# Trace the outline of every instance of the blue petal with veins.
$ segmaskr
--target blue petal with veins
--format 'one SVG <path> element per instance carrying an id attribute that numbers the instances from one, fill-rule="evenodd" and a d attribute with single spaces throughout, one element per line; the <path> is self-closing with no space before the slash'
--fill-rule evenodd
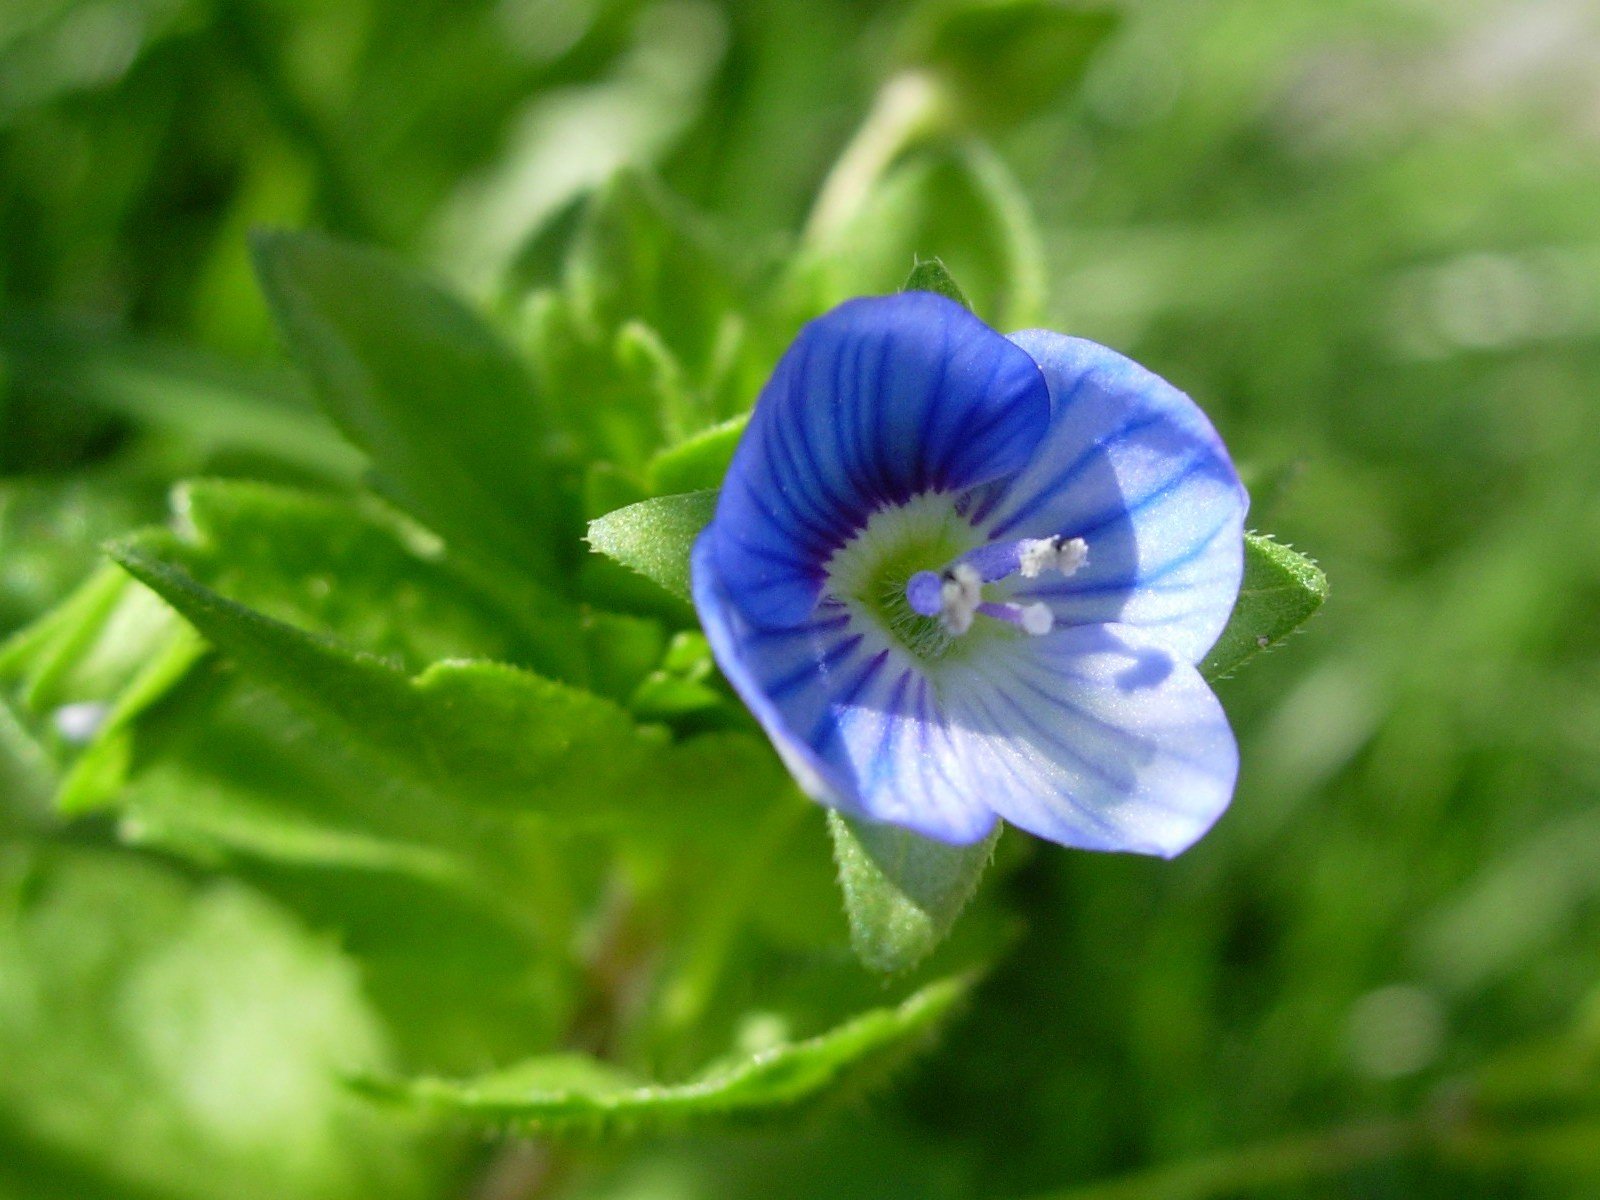
<path id="1" fill-rule="evenodd" d="M 1172 856 L 1194 843 L 1228 806 L 1237 772 L 1237 747 L 1220 705 L 1195 668 L 1225 625 L 1239 588 L 1246 495 L 1215 429 L 1187 396 L 1127 358 L 1094 343 L 1036 330 L 1005 339 L 958 305 L 926 292 L 851 301 L 807 325 L 776 367 L 735 455 L 713 520 L 697 541 L 691 563 L 695 603 L 720 668 L 763 726 L 805 792 L 860 819 L 890 822 L 954 845 L 980 841 L 1000 818 L 1061 845 Z"/>

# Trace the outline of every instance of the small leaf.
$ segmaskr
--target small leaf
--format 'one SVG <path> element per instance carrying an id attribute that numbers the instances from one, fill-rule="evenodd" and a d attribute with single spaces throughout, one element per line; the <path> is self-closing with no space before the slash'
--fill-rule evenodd
<path id="1" fill-rule="evenodd" d="M 972 306 L 940 259 L 932 258 L 918 261 L 902 287 L 901 291 L 923 291 L 935 293 L 953 301 L 970 310 Z"/>
<path id="2" fill-rule="evenodd" d="M 657 453 L 647 467 L 652 490 L 659 494 L 671 494 L 720 487 L 749 418 L 746 413 L 699 432 Z"/>
<path id="3" fill-rule="evenodd" d="M 589 523 L 588 541 L 592 548 L 649 579 L 681 599 L 690 600 L 689 553 L 695 538 L 714 515 L 718 492 L 712 488 L 701 491 L 653 498 L 614 511 Z"/>
<path id="4" fill-rule="evenodd" d="M 369 1095 L 501 1124 L 509 1121 L 525 1132 L 546 1135 L 568 1132 L 650 1133 L 665 1128 L 698 1127 L 778 1114 L 867 1086 L 906 1060 L 948 1016 L 971 984 L 969 976 L 941 979 L 921 989 L 897 1006 L 867 1010 L 815 1038 L 785 1043 L 722 1061 L 681 1084 L 643 1082 L 611 1066 L 579 1055 L 557 1054 L 469 1080 L 422 1078 L 412 1080 L 358 1079 L 355 1086 Z"/>
<path id="5" fill-rule="evenodd" d="M 1245 569 L 1238 601 L 1223 633 L 1200 667 L 1203 674 L 1213 680 L 1227 675 L 1258 654 L 1279 643 L 1312 616 L 1328 596 L 1327 576 L 1312 560 L 1262 534 L 1248 533 L 1245 537 Z"/>
<path id="6" fill-rule="evenodd" d="M 383 490 L 462 552 L 474 551 L 535 574 L 553 575 L 560 553 L 547 467 L 540 457 L 544 428 L 532 382 L 511 350 L 468 308 L 384 254 L 307 234 L 268 233 L 254 239 L 257 269 L 282 335 L 335 423 L 370 459 Z"/>
<path id="7" fill-rule="evenodd" d="M 854 821 L 830 809 L 828 818 L 854 951 L 867 967 L 885 973 L 901 972 L 917 964 L 946 937 L 992 859 L 1002 828 L 998 822 L 992 835 L 971 846 L 949 846 L 892 825 Z"/>

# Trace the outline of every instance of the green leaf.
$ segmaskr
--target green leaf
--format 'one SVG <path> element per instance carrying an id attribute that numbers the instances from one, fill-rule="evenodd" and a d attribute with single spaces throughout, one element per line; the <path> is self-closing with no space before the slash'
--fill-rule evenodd
<path id="1" fill-rule="evenodd" d="M 970 985 L 970 977 L 953 977 L 930 983 L 897 1006 L 868 1010 L 816 1037 L 800 1041 L 785 1041 L 731 1057 L 678 1084 L 644 1082 L 610 1065 L 577 1055 L 550 1056 L 469 1080 L 362 1078 L 357 1084 L 366 1094 L 501 1124 L 508 1122 L 529 1133 L 552 1135 L 567 1132 L 650 1133 L 664 1128 L 695 1127 L 777 1115 L 866 1087 L 903 1062 L 948 1017 Z"/>
<path id="2" fill-rule="evenodd" d="M 543 458 L 546 430 L 532 383 L 514 353 L 465 306 L 386 255 L 308 234 L 266 233 L 254 239 L 257 269 L 282 335 L 334 422 L 370 459 L 383 489 L 461 552 L 475 551 L 533 574 L 553 577 L 561 556 L 548 470 Z"/>
<path id="3" fill-rule="evenodd" d="M 184 566 L 208 586 L 281 621 L 338 636 L 358 648 L 416 669 L 443 658 L 489 658 L 513 662 L 565 681 L 582 682 L 586 679 L 576 606 L 530 582 L 478 573 L 444 555 L 435 538 L 385 507 L 270 485 L 236 481 L 202 480 L 185 483 L 175 490 L 174 507 L 185 530 L 180 550 Z"/>
<path id="4" fill-rule="evenodd" d="M 216 646 L 311 714 L 337 728 L 388 766 L 444 796 L 494 809 L 537 813 L 588 825 L 626 822 L 688 833 L 681 814 L 691 801 L 705 826 L 748 819 L 751 793 L 777 788 L 779 779 L 763 747 L 748 738 L 711 736 L 671 745 L 661 729 L 635 725 L 625 710 L 602 698 L 504 664 L 480 661 L 438 662 L 414 676 L 374 655 L 357 652 L 254 611 L 204 586 L 179 565 L 183 548 L 167 535 L 153 531 L 112 546 L 111 554 L 128 572 L 162 596 Z M 704 789 L 707 765 L 720 762 L 717 789 Z"/>
<path id="5" fill-rule="evenodd" d="M 714 514 L 718 493 L 714 488 L 701 491 L 653 498 L 616 510 L 590 523 L 587 540 L 592 548 L 649 579 L 681 599 L 690 600 L 689 552 L 696 536 Z"/>
<path id="6" fill-rule="evenodd" d="M 958 0 L 922 9 L 927 15 L 911 33 L 910 59 L 942 80 L 947 92 L 968 120 L 985 127 L 1003 127 L 1028 117 L 1073 88 L 1081 80 L 1094 53 L 1117 28 L 1121 20 L 1114 9 L 1085 7 L 1054 0 Z"/>
<path id="7" fill-rule="evenodd" d="M 60 601 L 102 563 L 101 546 L 104 541 L 134 527 L 159 519 L 165 507 L 165 488 L 110 480 L 54 477 L 0 479 L 0 638 L 35 618 Z"/>
<path id="8" fill-rule="evenodd" d="M 1276 645 L 1307 621 L 1323 603 L 1328 593 L 1328 579 L 1314 561 L 1260 533 L 1245 534 L 1245 567 L 1239 598 L 1228 623 L 1216 644 L 1199 667 L 1205 676 L 1213 680 L 1230 674 L 1250 659 Z"/>
<path id="9" fill-rule="evenodd" d="M 698 385 L 706 382 L 713 363 L 719 326 L 725 314 L 742 307 L 741 285 L 729 254 L 702 219 L 648 174 L 624 170 L 594 195 L 587 209 L 567 265 L 566 284 L 587 320 L 599 329 L 619 331 L 631 322 L 640 322 L 656 332 Z"/>
<path id="10" fill-rule="evenodd" d="M 343 1073 L 385 1069 L 388 1059 L 382 1032 L 363 999 L 357 972 L 329 941 L 304 929 L 282 910 L 235 882 L 197 883 L 125 854 L 63 848 L 31 855 L 0 853 L 0 1076 L 0 1141 L 12 1141 L 99 1179 L 101 1186 L 77 1194 L 205 1200 L 224 1195 L 242 1200 L 349 1200 L 376 1195 L 414 1198 L 428 1191 L 415 1135 L 351 1100 L 338 1081 Z"/>
<path id="11" fill-rule="evenodd" d="M 938 257 L 918 261 L 902 286 L 901 291 L 923 291 L 935 293 L 953 301 L 970 310 L 972 306 L 942 261 Z"/>
<path id="12" fill-rule="evenodd" d="M 657 453 L 647 467 L 652 491 L 666 495 L 720 487 L 741 437 L 749 421 L 748 413 L 703 430 Z"/>
<path id="13" fill-rule="evenodd" d="M 1036 323 L 1045 292 L 1044 251 L 1032 210 L 1017 181 L 996 153 L 978 141 L 935 145 L 908 154 L 878 182 L 854 217 L 820 246 L 805 267 L 811 274 L 817 307 L 828 307 L 854 295 L 886 293 L 902 287 L 908 266 L 936 256 L 961 283 L 966 304 L 981 316 L 1002 328 Z"/>
<path id="14" fill-rule="evenodd" d="M 854 950 L 863 963 L 874 970 L 890 974 L 914 967 L 946 937 L 992 859 L 1003 827 L 998 824 L 991 835 L 973 846 L 949 846 L 895 826 L 854 821 L 830 809 L 828 819 Z"/>

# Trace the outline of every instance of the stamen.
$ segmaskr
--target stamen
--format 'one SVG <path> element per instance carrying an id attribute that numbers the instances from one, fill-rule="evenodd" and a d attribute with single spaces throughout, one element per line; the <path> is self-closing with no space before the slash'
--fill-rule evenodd
<path id="1" fill-rule="evenodd" d="M 1038 601 L 1023 605 L 1009 603 L 982 602 L 977 610 L 987 616 L 1015 625 L 1031 636 L 1042 636 L 1051 632 L 1054 627 L 1054 616 L 1047 604 Z"/>
<path id="2" fill-rule="evenodd" d="M 1060 535 L 1041 539 L 1022 539 L 1016 544 L 1020 574 L 1025 578 L 1034 578 L 1048 570 L 1057 571 L 1066 577 L 1074 573 L 1087 561 L 1087 544 L 1083 538 L 1064 539 Z"/>
<path id="3" fill-rule="evenodd" d="M 1068 538 L 1057 535 L 1044 538 L 1028 538 L 987 544 L 968 553 L 959 560 L 977 571 L 983 582 L 995 582 L 1015 574 L 1028 578 L 1034 578 L 1051 569 L 1065 575 L 1072 575 L 1087 561 L 1088 547 L 1083 538 Z"/>
<path id="4" fill-rule="evenodd" d="M 974 549 L 942 572 L 918 571 L 907 583 L 905 593 L 909 606 L 922 616 L 937 617 L 950 633 L 959 636 L 969 631 L 977 612 L 1011 624 L 1036 637 L 1049 633 L 1055 625 L 1052 611 L 1042 602 L 1019 604 L 989 602 L 982 599 L 982 586 L 1016 574 L 1033 579 L 1050 570 L 1066 576 L 1075 573 L 1087 562 L 1088 550 L 1085 539 L 1058 536 L 993 543 Z"/>

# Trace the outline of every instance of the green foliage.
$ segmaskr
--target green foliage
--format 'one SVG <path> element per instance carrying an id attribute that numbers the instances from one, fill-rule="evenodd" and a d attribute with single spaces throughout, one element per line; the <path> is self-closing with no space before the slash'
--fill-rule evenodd
<path id="1" fill-rule="evenodd" d="M 823 305 L 856 295 L 901 290 L 908 270 L 932 251 L 962 283 L 961 289 L 979 315 L 1002 329 L 1035 324 L 1045 288 L 1040 236 L 1032 210 L 1007 166 L 982 143 L 966 142 L 952 145 L 941 143 L 915 150 L 900 159 L 868 190 L 851 219 L 814 250 L 807 263 Z"/>
<path id="2" fill-rule="evenodd" d="M 778 1041 L 729 1055 L 683 1083 L 647 1083 L 593 1058 L 569 1054 L 549 1056 L 470 1080 L 419 1079 L 398 1082 L 372 1078 L 360 1080 L 362 1090 L 380 1097 L 511 1125 L 526 1132 L 549 1135 L 571 1132 L 652 1132 L 675 1127 L 780 1116 L 800 1107 L 858 1092 L 880 1080 L 926 1042 L 968 990 L 970 980 L 957 977 L 928 984 L 896 1006 L 870 1009 L 815 1037 L 797 1041 Z"/>
<path id="3" fill-rule="evenodd" d="M 689 552 L 694 539 L 714 513 L 717 496 L 715 488 L 695 492 L 649 499 L 618 510 L 590 522 L 588 537 L 590 547 L 646 577 L 683 600 L 690 597 Z"/>
<path id="4" fill-rule="evenodd" d="M 907 58 L 937 76 L 970 121 L 989 127 L 1018 121 L 1072 88 L 1081 78 L 1093 54 L 1117 29 L 1120 14 L 1112 8 L 1082 6 L 1062 0 L 950 0 L 930 6 L 912 31 Z"/>
<path id="5" fill-rule="evenodd" d="M 828 818 L 854 950 L 863 963 L 874 970 L 890 974 L 907 970 L 925 958 L 946 936 L 975 891 L 992 858 L 1002 830 L 999 824 L 990 836 L 970 847 L 952 847 L 893 826 L 856 822 L 830 811 Z"/>
<path id="6" fill-rule="evenodd" d="M 182 551 L 167 534 L 153 533 L 129 539 L 112 548 L 113 556 L 127 571 L 166 600 L 214 644 L 317 717 L 333 724 L 390 768 L 462 801 L 588 823 L 631 821 L 670 825 L 707 762 L 719 759 L 733 769 L 743 756 L 738 742 L 667 749 L 659 730 L 636 726 L 622 709 L 596 696 L 498 662 L 441 661 L 413 676 L 373 655 L 300 630 L 229 599 L 204 586 L 176 562 Z M 707 792 L 703 809 L 719 796 Z"/>
<path id="7" fill-rule="evenodd" d="M 221 1195 L 656 1198 L 1347 1195 L 1552 1200 L 1593 1194 L 1597 808 L 1597 265 L 1587 32 L 1565 6 L 1153 0 L 1123 7 L 1116 31 L 1099 6 L 1014 0 L 738 4 L 730 0 L 337 0 L 331 3 L 37 0 L 0 11 L 0 638 L 0 1197 L 141 1200 Z M 889 980 L 856 962 L 823 812 L 801 800 L 714 669 L 685 601 L 583 543 L 584 523 L 641 501 L 718 487 L 754 395 L 800 324 L 849 294 L 889 291 L 937 257 L 988 321 L 1074 332 L 1123 350 L 1199 398 L 1242 462 L 1296 464 L 1251 478 L 1254 520 L 1323 561 L 1340 594 L 1286 653 L 1249 656 L 1315 607 L 1322 580 L 1276 545 L 1253 543 L 1240 611 L 1208 665 L 1244 752 L 1238 798 L 1214 834 L 1173 864 L 1054 851 L 1009 835 L 939 951 Z M 930 978 L 997 960 L 965 1018 L 888 1088 L 844 1109 L 783 1099 L 760 1137 L 724 1136 L 739 1114 L 676 1115 L 666 1137 L 528 1144 L 495 1136 L 520 1118 L 350 1097 L 341 1078 L 479 1083 L 517 1063 L 592 1060 L 615 1086 L 678 1089 L 895 1006 Z M 214 644 L 97 548 L 160 521 L 135 544 L 159 566 L 269 624 L 255 649 Z M 505 707 L 559 698 L 598 706 L 637 766 L 582 775 Z M 290 290 L 312 344 L 273 326 L 246 248 L 258 226 L 330 232 Z M 352 728 L 374 681 L 410 722 L 485 719 L 484 740 L 440 764 Z M 920 946 L 954 896 L 884 869 L 867 896 Z M 360 682 L 330 700 L 289 679 L 284 659 Z M 536 768 L 576 789 L 570 822 L 520 773 Z M 683 563 L 647 542 L 626 546 L 682 585 Z M 846 1068 L 815 1099 L 849 1099 L 868 1083 Z"/>
<path id="8" fill-rule="evenodd" d="M 1255 656 L 1275 646 L 1309 620 L 1326 599 L 1329 586 L 1325 575 L 1313 561 L 1264 535 L 1249 532 L 1245 539 L 1245 568 L 1238 601 L 1223 634 L 1201 664 L 1202 673 L 1212 680 L 1226 676 Z"/>
<path id="9" fill-rule="evenodd" d="M 379 487 L 464 552 L 477 551 L 536 574 L 549 576 L 561 555 L 543 455 L 548 432 L 541 420 L 538 400 L 522 363 L 468 309 L 381 254 L 307 234 L 272 233 L 255 238 L 256 264 L 283 338 L 341 432 L 369 456 Z"/>
<path id="10" fill-rule="evenodd" d="M 341 1091 L 335 1073 L 379 1069 L 387 1059 L 382 1031 L 364 1005 L 355 973 L 337 950 L 243 886 L 225 881 L 200 885 L 126 854 L 62 849 L 0 854 L 0 1050 L 7 1065 L 0 1082 L 0 1127 L 23 1161 L 65 1163 L 65 1188 L 84 1187 L 75 1194 L 186 1198 L 300 1196 L 315 1200 L 383 1194 L 406 1198 L 425 1194 L 427 1182 L 416 1135 L 381 1119 Z M 52 1169 L 44 1166 L 21 1195 L 51 1186 Z"/>

